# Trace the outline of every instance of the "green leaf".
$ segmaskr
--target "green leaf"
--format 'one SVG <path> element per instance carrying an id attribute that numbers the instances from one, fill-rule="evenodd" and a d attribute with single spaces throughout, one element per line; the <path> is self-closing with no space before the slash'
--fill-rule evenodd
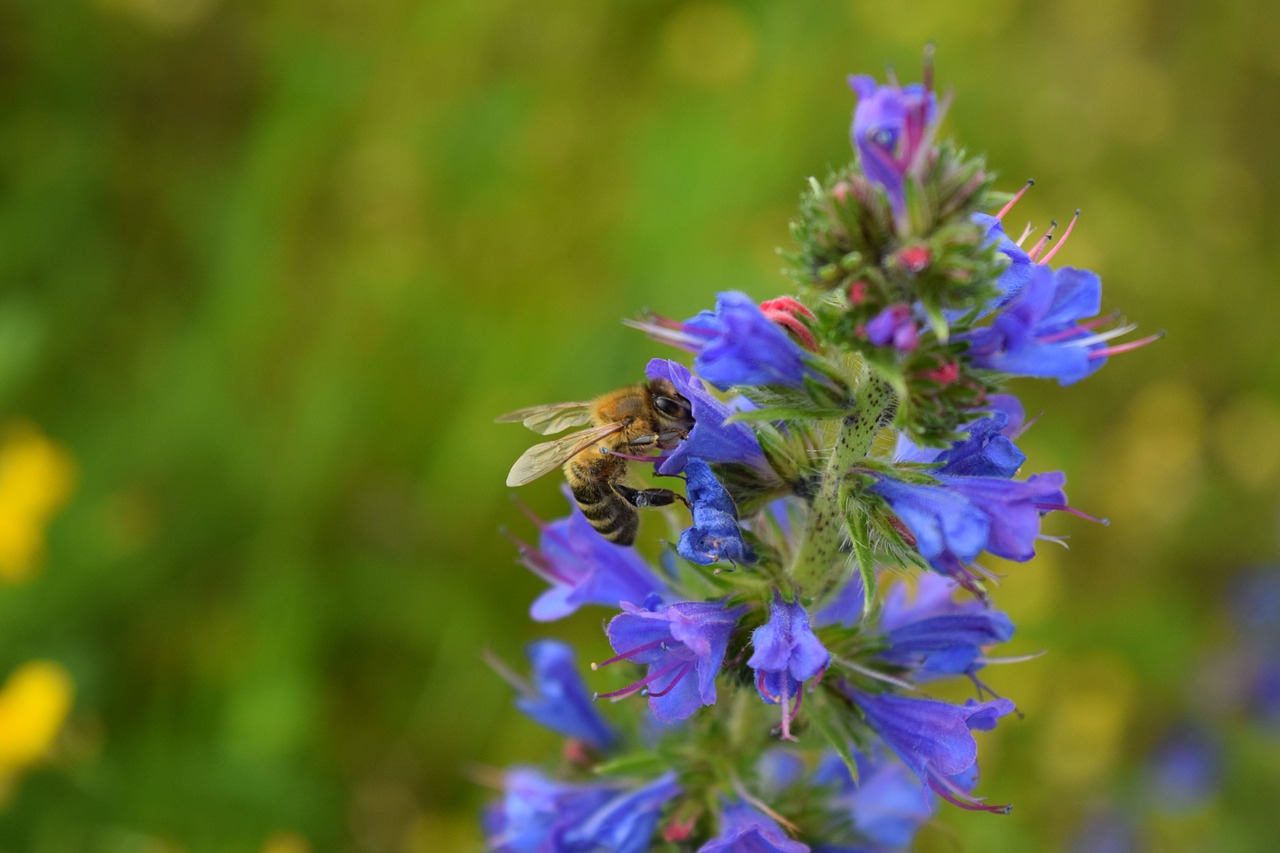
<path id="1" fill-rule="evenodd" d="M 877 598 L 877 579 L 868 530 L 867 514 L 856 501 L 846 515 L 852 548 L 856 558 L 864 589 L 864 618 L 870 614 Z"/>

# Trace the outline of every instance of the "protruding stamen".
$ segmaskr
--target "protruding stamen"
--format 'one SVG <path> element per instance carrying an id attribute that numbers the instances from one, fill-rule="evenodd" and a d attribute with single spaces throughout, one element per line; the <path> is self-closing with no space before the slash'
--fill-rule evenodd
<path id="1" fill-rule="evenodd" d="M 484 649 L 481 654 L 482 659 L 497 675 L 519 693 L 526 696 L 535 696 L 536 692 L 532 685 L 524 678 L 517 673 L 489 649 Z"/>
<path id="2" fill-rule="evenodd" d="M 1059 511 L 1087 520 L 1107 526 L 1111 523 L 1108 518 L 1101 518 L 1090 515 L 1076 508 L 1064 505 L 1041 503 L 1037 503 L 1034 505 L 1040 512 Z"/>
<path id="3" fill-rule="evenodd" d="M 673 677 L 671 682 L 665 689 L 658 691 L 649 691 L 647 695 L 651 698 L 661 697 L 667 695 L 688 673 L 692 666 L 692 662 L 686 662 L 677 674 Z"/>
<path id="4" fill-rule="evenodd" d="M 1119 319 L 1118 311 L 1109 314 L 1097 317 L 1091 320 L 1057 332 L 1037 338 L 1038 343 L 1049 343 L 1070 338 L 1084 331 L 1088 331 L 1106 323 Z M 1130 329 L 1135 328 L 1130 325 Z"/>
<path id="5" fill-rule="evenodd" d="M 1090 352 L 1088 356 L 1090 359 L 1107 357 L 1136 349 L 1154 342 L 1164 337 L 1165 333 L 1163 331 L 1142 339 Z"/>
<path id="6" fill-rule="evenodd" d="M 963 791 L 948 779 L 930 773 L 928 780 L 930 787 L 944 799 L 956 806 L 969 810 L 977 810 L 1003 814 L 1008 814 L 1012 808 L 1011 804 L 995 805 L 986 805 L 983 799 L 973 797 Z"/>
<path id="7" fill-rule="evenodd" d="M 1012 198 L 996 215 L 996 220 L 1002 220 L 1003 218 L 1035 183 L 1034 179 L 1028 179 L 1021 189 Z"/>
<path id="8" fill-rule="evenodd" d="M 922 82 L 924 89 L 928 92 L 933 92 L 934 74 L 934 63 L 935 47 L 934 42 L 930 41 L 925 43 L 923 61 Z"/>
<path id="9" fill-rule="evenodd" d="M 1120 326 L 1109 330 L 1082 338 L 1071 340 L 1067 343 L 1068 346 L 1079 347 L 1089 347 L 1124 335 L 1135 330 L 1137 328 L 1136 324 L 1129 324 L 1124 326 Z M 1041 343 L 1044 339 L 1036 339 Z"/>
<path id="10" fill-rule="evenodd" d="M 1080 216 L 1081 210 L 1077 208 L 1074 215 L 1062 237 L 1047 255 L 1038 262 L 1041 264 L 1047 264 L 1060 249 L 1064 246 Z"/>
<path id="11" fill-rule="evenodd" d="M 1014 241 L 1017 246 L 1021 247 L 1026 240 L 1034 233 L 1034 229 L 1029 222 L 1025 227 L 1022 233 L 1016 241 Z"/>
<path id="12" fill-rule="evenodd" d="M 655 340 L 694 353 L 699 353 L 706 342 L 705 338 L 689 331 L 687 326 L 670 321 L 654 322 L 626 319 L 622 320 L 623 325 L 642 331 Z"/>
<path id="13" fill-rule="evenodd" d="M 515 504 L 520 512 L 528 518 L 540 531 L 546 529 L 547 523 L 535 514 L 530 507 L 516 496 L 512 495 L 511 499 Z"/>
<path id="14" fill-rule="evenodd" d="M 621 653 L 602 662 L 598 663 L 594 662 L 590 664 L 590 668 L 595 671 L 602 667 L 626 660 L 634 662 L 631 656 L 655 649 L 661 649 L 665 650 L 666 642 L 665 638 L 659 640 L 655 640 Z"/>
<path id="15" fill-rule="evenodd" d="M 676 660 L 667 666 L 652 672 L 639 680 L 619 690 L 606 693 L 596 693 L 592 698 L 597 699 L 606 698 L 612 701 L 618 701 L 640 692 L 648 685 L 680 667 L 688 668 L 688 662 L 681 660 Z M 665 692 L 657 695 L 665 695 Z"/>
<path id="16" fill-rule="evenodd" d="M 499 530 L 517 549 L 521 564 L 549 583 L 556 584 L 563 584 L 570 583 L 571 579 L 562 572 L 537 549 L 522 540 L 504 527 Z"/>
<path id="17" fill-rule="evenodd" d="M 1027 253 L 1032 260 L 1037 260 L 1039 255 L 1045 247 L 1053 238 L 1053 231 L 1058 225 L 1058 221 L 1052 220 L 1049 228 L 1036 244 Z"/>

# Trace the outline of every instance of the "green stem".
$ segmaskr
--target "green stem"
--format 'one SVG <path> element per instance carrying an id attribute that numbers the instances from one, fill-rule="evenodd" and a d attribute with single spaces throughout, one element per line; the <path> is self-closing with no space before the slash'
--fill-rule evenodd
<path id="1" fill-rule="evenodd" d="M 893 395 L 888 385 L 867 375 L 859 385 L 854 408 L 842 421 L 822 474 L 818 490 L 812 504 L 802 541 L 790 570 L 790 575 L 799 595 L 813 602 L 819 601 L 846 577 L 847 558 L 841 551 L 847 537 L 847 520 L 842 498 L 844 481 L 849 471 L 868 455 L 872 442 L 893 402 Z"/>

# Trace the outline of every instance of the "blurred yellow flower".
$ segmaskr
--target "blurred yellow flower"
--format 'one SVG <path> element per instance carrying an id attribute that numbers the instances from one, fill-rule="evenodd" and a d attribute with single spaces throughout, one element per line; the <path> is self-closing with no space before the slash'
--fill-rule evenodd
<path id="1" fill-rule="evenodd" d="M 46 753 L 67 717 L 73 699 L 73 686 L 70 676 L 62 666 L 50 661 L 36 660 L 22 664 L 13 672 L 0 690 L 0 781 L 6 781 L 41 758 Z"/>
<path id="2" fill-rule="evenodd" d="M 0 580 L 20 582 L 28 578 L 38 568 L 44 552 L 46 527 L 51 518 L 69 500 L 74 484 L 75 464 L 65 448 L 41 433 L 34 425 L 24 422 L 12 422 L 0 430 Z"/>

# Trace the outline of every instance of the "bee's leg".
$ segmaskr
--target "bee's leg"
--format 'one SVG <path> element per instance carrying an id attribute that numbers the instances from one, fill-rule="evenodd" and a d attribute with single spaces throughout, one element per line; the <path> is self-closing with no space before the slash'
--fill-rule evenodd
<path id="1" fill-rule="evenodd" d="M 617 493 L 632 505 L 638 508 L 658 507 L 670 505 L 678 500 L 688 506 L 688 501 L 684 496 L 670 489 L 657 488 L 636 489 L 616 482 L 613 487 Z"/>

